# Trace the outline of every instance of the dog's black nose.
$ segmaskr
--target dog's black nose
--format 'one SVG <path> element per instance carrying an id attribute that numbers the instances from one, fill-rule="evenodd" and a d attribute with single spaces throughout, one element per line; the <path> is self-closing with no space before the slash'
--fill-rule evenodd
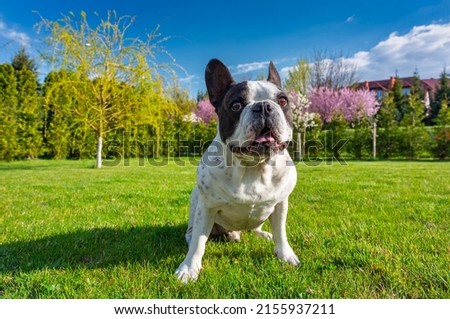
<path id="1" fill-rule="evenodd" d="M 273 106 L 267 101 L 263 101 L 255 104 L 252 109 L 253 112 L 259 113 L 263 112 L 264 113 L 271 113 L 273 110 Z"/>

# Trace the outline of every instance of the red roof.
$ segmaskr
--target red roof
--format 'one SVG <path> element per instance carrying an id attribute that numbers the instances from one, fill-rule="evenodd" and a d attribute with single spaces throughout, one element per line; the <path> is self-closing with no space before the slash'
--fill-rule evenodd
<path id="1" fill-rule="evenodd" d="M 395 78 L 391 77 L 390 79 L 373 81 L 369 81 L 361 82 L 357 84 L 357 88 L 373 90 L 377 91 L 382 90 L 384 91 L 392 88 L 395 82 Z M 420 80 L 424 89 L 431 93 L 435 92 L 439 84 L 439 80 L 431 78 L 432 79 L 422 79 Z M 412 85 L 414 77 L 407 77 L 405 78 L 399 78 L 402 82 L 404 88 L 410 88 Z"/>

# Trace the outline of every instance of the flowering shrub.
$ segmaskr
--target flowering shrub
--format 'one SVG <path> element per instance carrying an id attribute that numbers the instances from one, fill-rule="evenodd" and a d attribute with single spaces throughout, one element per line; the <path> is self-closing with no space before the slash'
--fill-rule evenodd
<path id="1" fill-rule="evenodd" d="M 288 92 L 289 98 L 292 103 L 293 120 L 294 128 L 299 131 L 300 131 L 309 127 L 314 127 L 318 124 L 313 120 L 316 114 L 308 111 L 311 104 L 308 98 L 304 95 L 298 92 L 292 91 Z"/>
<path id="2" fill-rule="evenodd" d="M 335 116 L 341 115 L 349 122 L 354 122 L 363 118 L 371 118 L 378 112 L 379 106 L 375 96 L 375 93 L 367 90 L 354 90 L 347 88 L 340 89 L 338 90 L 326 88 L 317 88 L 312 90 L 309 95 L 309 99 L 311 102 L 311 111 L 319 114 L 323 122 L 330 123 Z"/>
<path id="3" fill-rule="evenodd" d="M 217 114 L 216 114 L 214 106 L 211 104 L 209 100 L 202 100 L 198 102 L 198 107 L 197 109 L 194 113 L 196 119 L 199 119 L 206 124 L 209 124 L 212 120 L 216 120 L 217 118 Z"/>

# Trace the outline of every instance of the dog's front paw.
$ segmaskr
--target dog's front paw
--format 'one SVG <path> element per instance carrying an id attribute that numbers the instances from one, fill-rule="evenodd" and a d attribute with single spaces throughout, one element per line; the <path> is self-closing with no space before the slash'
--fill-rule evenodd
<path id="1" fill-rule="evenodd" d="M 201 267 L 195 266 L 189 266 L 187 263 L 183 262 L 178 268 L 175 273 L 177 277 L 181 282 L 186 283 L 187 283 L 191 281 L 196 281 L 198 278 L 199 273 Z"/>
<path id="2" fill-rule="evenodd" d="M 295 266 L 299 266 L 300 264 L 300 260 L 290 247 L 288 248 L 280 249 L 276 249 L 275 251 L 275 255 L 280 259 L 287 262 L 292 265 Z"/>

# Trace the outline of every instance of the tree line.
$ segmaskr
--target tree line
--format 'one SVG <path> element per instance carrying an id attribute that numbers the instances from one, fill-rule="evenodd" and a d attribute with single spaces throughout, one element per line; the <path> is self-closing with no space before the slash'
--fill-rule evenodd
<path id="1" fill-rule="evenodd" d="M 126 16 L 120 17 L 113 11 L 108 11 L 107 17 L 94 26 L 89 25 L 87 14 L 82 11 L 79 17 L 71 13 L 56 21 L 42 20 L 38 25 L 38 31 L 44 33 L 48 51 L 42 55 L 52 68 L 42 83 L 38 81 L 35 62 L 23 49 L 15 55 L 11 63 L 0 66 L 0 160 L 44 158 L 83 158 L 96 156 L 98 168 L 105 156 L 158 156 L 171 154 L 172 145 L 165 149 L 163 140 L 174 140 L 173 132 L 179 129 L 184 116 L 192 111 L 196 105 L 187 92 L 179 87 L 176 82 L 170 86 L 164 85 L 161 72 L 173 73 L 169 63 L 158 64 L 157 52 L 167 53 L 161 45 L 168 39 L 161 36 L 157 28 L 143 39 L 129 37 L 126 32 L 133 24 L 135 18 Z M 188 137 L 179 137 L 182 141 Z"/>
<path id="2" fill-rule="evenodd" d="M 151 80 L 141 85 L 134 85 L 113 79 L 106 85 L 102 79 L 84 77 L 77 73 L 64 70 L 52 71 L 39 83 L 34 60 L 22 48 L 9 63 L 0 65 L 0 160 L 41 158 L 72 159 L 97 157 L 99 150 L 98 143 L 100 126 L 106 137 L 100 158 L 111 157 L 121 158 L 132 157 L 184 156 L 192 154 L 200 154 L 214 137 L 216 124 L 216 115 L 206 96 L 200 92 L 196 102 L 176 83 L 163 89 L 162 81 Z M 304 133 L 301 140 L 303 158 L 331 157 L 370 158 L 373 153 L 373 125 L 377 123 L 377 156 L 381 158 L 413 158 L 424 157 L 445 158 L 449 156 L 450 126 L 450 112 L 447 104 L 450 91 L 447 73 L 443 72 L 428 114 L 424 111 L 424 92 L 416 73 L 409 95 L 404 94 L 401 80 L 397 79 L 378 104 L 369 92 L 357 91 L 346 88 L 321 87 L 308 89 L 305 96 L 288 84 L 293 76 L 288 76 L 285 83 L 294 104 L 303 104 L 302 108 L 295 109 L 296 130 Z M 339 140 L 346 142 L 335 147 Z"/>
<path id="3" fill-rule="evenodd" d="M 450 95 L 450 88 L 446 71 L 445 70 L 440 74 L 439 84 L 435 93 L 431 98 L 430 105 L 431 110 L 424 107 L 425 92 L 420 84 L 420 79 L 417 73 L 414 74 L 413 81 L 409 94 L 404 94 L 401 80 L 396 78 L 394 86 L 383 96 L 380 109 L 376 117 L 380 127 L 380 156 L 384 158 L 389 158 L 397 156 L 403 156 L 409 158 L 419 158 L 426 152 L 431 157 L 444 159 L 450 157 L 450 109 L 448 108 Z"/>
<path id="4" fill-rule="evenodd" d="M 47 158 L 63 159 L 97 158 L 97 167 L 101 167 L 103 158 L 179 156 L 200 154 L 215 136 L 216 116 L 205 94 L 199 92 L 196 101 L 175 81 L 170 85 L 163 81 L 162 71 L 173 75 L 171 57 L 162 46 L 168 37 L 162 37 L 157 28 L 143 39 L 129 37 L 126 32 L 133 25 L 134 17 L 118 17 L 114 11 L 110 11 L 96 26 L 89 25 L 86 13 L 65 15 L 57 21 L 42 20 L 38 25 L 38 31 L 44 33 L 48 51 L 43 56 L 52 68 L 41 84 L 38 80 L 35 61 L 22 49 L 13 57 L 11 63 L 0 64 L 0 160 Z M 372 93 L 350 89 L 356 81 L 356 67 L 340 56 L 328 56 L 322 52 L 315 52 L 312 62 L 303 58 L 290 72 L 284 84 L 293 101 L 296 132 L 302 133 L 302 138 L 293 144 L 301 145 L 303 158 L 334 157 L 368 158 L 373 156 L 375 138 L 377 157 L 386 158 L 404 157 L 409 158 L 427 157 L 446 158 L 450 157 L 450 112 L 448 106 L 450 91 L 447 72 L 443 71 L 429 111 L 424 110 L 424 94 L 419 75 L 415 74 L 410 94 L 404 94 L 401 80 L 397 78 L 394 86 L 385 93 L 381 101 L 376 102 Z M 163 53 L 170 63 L 159 63 L 158 51 Z"/>
<path id="5" fill-rule="evenodd" d="M 437 158 L 444 159 L 450 157 L 450 110 L 448 106 L 450 95 L 449 78 L 445 68 L 441 74 L 438 87 L 426 104 L 426 93 L 420 81 L 420 77 L 417 71 L 413 75 L 409 93 L 405 93 L 401 79 L 397 75 L 394 79 L 394 85 L 384 92 L 381 100 L 376 101 L 374 92 L 356 88 L 356 67 L 341 57 L 334 58 L 315 52 L 312 62 L 303 58 L 289 73 L 285 81 L 285 86 L 287 90 L 305 97 L 300 106 L 301 111 L 312 124 L 300 125 L 303 134 L 302 153 L 306 158 L 324 157 L 371 158 Z"/>
<path id="6" fill-rule="evenodd" d="M 183 89 L 176 84 L 163 88 L 162 81 L 154 80 L 135 87 L 125 82 L 112 81 L 106 85 L 100 78 L 90 79 L 65 70 L 51 71 L 45 78 L 43 83 L 39 83 L 34 62 L 23 49 L 13 57 L 11 64 L 0 64 L 0 160 L 48 158 L 53 159 L 70 159 L 93 158 L 97 156 L 99 135 L 104 137 L 100 158 L 111 157 L 151 157 L 187 155 L 191 152 L 200 153 L 207 145 L 203 143 L 214 138 L 215 122 L 209 120 L 192 121 L 186 118 L 197 109 L 197 102 Z"/>

